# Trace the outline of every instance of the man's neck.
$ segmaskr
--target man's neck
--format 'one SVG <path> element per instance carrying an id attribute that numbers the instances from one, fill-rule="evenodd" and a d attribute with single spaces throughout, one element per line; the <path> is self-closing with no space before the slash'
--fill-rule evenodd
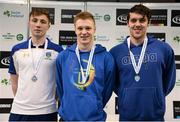
<path id="1" fill-rule="evenodd" d="M 39 46 L 44 44 L 46 39 L 45 37 L 40 38 L 32 37 L 32 42 L 34 46 Z"/>
<path id="2" fill-rule="evenodd" d="M 136 39 L 132 37 L 130 37 L 131 42 L 130 40 L 130 42 L 135 45 L 137 46 L 143 44 L 143 43 L 145 39 L 145 37 L 137 39 Z"/>
<path id="3" fill-rule="evenodd" d="M 81 44 L 76 44 L 78 45 L 78 49 L 81 51 L 86 52 L 90 51 L 92 49 L 92 45 L 94 44 L 89 44 L 85 45 Z"/>

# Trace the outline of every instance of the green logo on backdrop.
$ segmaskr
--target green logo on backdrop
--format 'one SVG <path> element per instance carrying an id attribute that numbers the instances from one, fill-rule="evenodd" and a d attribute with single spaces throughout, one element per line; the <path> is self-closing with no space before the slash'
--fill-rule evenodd
<path id="1" fill-rule="evenodd" d="M 6 79 L 2 79 L 1 82 L 1 84 L 6 85 L 10 85 L 10 81 L 9 80 L 5 78 Z"/>
<path id="2" fill-rule="evenodd" d="M 111 18 L 110 15 L 104 15 L 104 20 L 106 21 L 110 21 Z"/>
<path id="3" fill-rule="evenodd" d="M 21 18 L 25 17 L 24 16 L 24 14 L 19 11 L 14 10 L 14 11 L 7 10 L 5 11 L 4 11 L 3 15 L 10 17 Z"/>
<path id="4" fill-rule="evenodd" d="M 3 14 L 8 16 L 9 18 L 11 14 L 10 15 L 10 10 L 9 12 L 8 10 L 3 13 Z"/>
<path id="5" fill-rule="evenodd" d="M 180 41 L 180 37 L 178 36 L 176 36 L 172 39 L 175 41 L 179 43 Z"/>
<path id="6" fill-rule="evenodd" d="M 18 41 L 22 41 L 23 39 L 23 35 L 21 34 L 17 34 L 16 38 Z"/>

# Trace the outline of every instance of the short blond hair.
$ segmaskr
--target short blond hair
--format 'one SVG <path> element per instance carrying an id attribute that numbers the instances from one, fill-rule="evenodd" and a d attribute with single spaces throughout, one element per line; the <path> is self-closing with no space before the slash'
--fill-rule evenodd
<path id="1" fill-rule="evenodd" d="M 76 24 L 77 20 L 81 19 L 86 20 L 84 19 L 89 19 L 93 20 L 95 26 L 95 20 L 93 16 L 90 12 L 84 11 L 85 12 L 81 12 L 76 15 L 74 19 L 74 26 Z"/>

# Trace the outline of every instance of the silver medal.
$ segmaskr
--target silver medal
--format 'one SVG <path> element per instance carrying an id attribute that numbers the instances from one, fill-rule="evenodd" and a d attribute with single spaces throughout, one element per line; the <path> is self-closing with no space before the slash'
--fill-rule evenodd
<path id="1" fill-rule="evenodd" d="M 32 41 L 30 38 L 28 46 L 29 52 L 31 54 L 32 62 L 32 68 L 34 72 L 33 71 L 33 76 L 31 78 L 32 81 L 35 82 L 39 79 L 38 78 L 37 76 L 41 63 L 43 62 L 44 56 L 48 45 L 48 41 L 46 38 L 43 52 L 43 54 L 41 54 L 40 58 L 35 60 L 35 58 L 38 56 L 33 56 L 33 53 L 36 53 L 32 51 L 34 50 L 31 49 L 31 45 Z"/>
<path id="2" fill-rule="evenodd" d="M 140 71 L 141 67 L 143 63 L 144 58 L 147 45 L 148 41 L 148 39 L 149 38 L 145 37 L 141 51 L 139 58 L 139 61 L 136 61 L 135 58 L 134 54 L 131 52 L 130 45 L 130 40 L 131 42 L 130 38 L 130 36 L 127 40 L 128 49 L 130 54 L 131 61 L 136 75 L 134 76 L 134 80 L 137 82 L 139 82 L 140 78 L 140 76 L 138 75 Z"/>
<path id="3" fill-rule="evenodd" d="M 38 77 L 34 75 L 31 79 L 31 80 L 35 82 L 35 81 L 39 80 L 36 78 Z"/>
<path id="4" fill-rule="evenodd" d="M 134 80 L 135 78 L 136 83 L 137 82 L 140 80 L 140 76 L 139 75 L 135 75 Z"/>

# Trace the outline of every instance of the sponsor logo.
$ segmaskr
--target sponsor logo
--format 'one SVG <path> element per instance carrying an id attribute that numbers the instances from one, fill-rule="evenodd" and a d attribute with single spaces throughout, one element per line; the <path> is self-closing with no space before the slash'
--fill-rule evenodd
<path id="1" fill-rule="evenodd" d="M 104 21 L 110 21 L 111 17 L 111 16 L 107 14 L 105 15 L 104 16 Z"/>
<path id="2" fill-rule="evenodd" d="M 151 11 L 152 13 L 150 25 L 155 26 L 167 26 L 167 9 L 160 9 L 162 10 L 156 9 L 152 9 Z"/>
<path id="3" fill-rule="evenodd" d="M 175 36 L 173 39 L 174 41 L 180 43 L 180 36 Z"/>
<path id="4" fill-rule="evenodd" d="M 123 43 L 126 38 L 126 36 L 121 36 L 117 38 L 116 39 L 118 43 Z"/>
<path id="5" fill-rule="evenodd" d="M 80 12 L 82 11 L 80 10 L 66 9 L 62 9 L 61 12 L 61 23 L 73 23 L 75 15 L 79 13 Z"/>
<path id="6" fill-rule="evenodd" d="M 10 33 L 9 31 L 7 34 L 3 34 L 2 37 L 4 40 L 15 40 L 15 39 L 19 41 L 22 41 L 24 37 L 23 34 L 19 34 L 15 35 Z"/>
<path id="7" fill-rule="evenodd" d="M 157 53 L 147 53 L 149 54 L 145 54 L 144 57 L 143 63 L 152 62 L 157 62 Z M 132 64 L 130 57 L 131 56 L 124 56 L 121 61 L 123 65 L 128 65 Z M 140 55 L 134 55 L 134 57 L 136 61 L 136 63 L 139 59 Z"/>
<path id="8" fill-rule="evenodd" d="M 175 27 L 179 27 L 180 25 L 180 10 L 172 10 L 171 13 L 171 26 Z"/>
<path id="9" fill-rule="evenodd" d="M 4 34 L 3 33 L 2 38 L 6 40 L 11 40 L 15 39 L 15 35 L 14 35 L 10 33 L 6 33 L 8 34 Z"/>
<path id="10" fill-rule="evenodd" d="M 175 55 L 175 57 L 176 69 L 180 69 L 180 55 Z"/>
<path id="11" fill-rule="evenodd" d="M 10 62 L 10 57 L 6 57 L 1 60 L 1 64 L 6 65 L 4 66 L 9 66 Z"/>
<path id="12" fill-rule="evenodd" d="M 8 97 L 8 99 L 4 99 L 0 98 L 0 113 L 10 113 L 10 112 L 12 105 L 13 99 L 9 99 Z"/>
<path id="13" fill-rule="evenodd" d="M 127 24 L 127 15 L 123 14 L 121 16 L 120 14 L 117 18 L 117 20 L 118 22 Z"/>
<path id="14" fill-rule="evenodd" d="M 129 9 L 116 9 L 116 25 L 127 25 L 127 17 Z"/>
<path id="15" fill-rule="evenodd" d="M 73 17 L 73 15 L 63 15 L 60 17 L 65 18 L 72 19 Z"/>
<path id="16" fill-rule="evenodd" d="M 173 101 L 173 113 L 174 119 L 179 119 L 180 117 L 180 101 Z"/>
<path id="17" fill-rule="evenodd" d="M 5 11 L 4 11 L 3 15 L 5 15 L 9 17 L 10 17 L 11 14 L 9 10 Z"/>
<path id="18" fill-rule="evenodd" d="M 176 17 L 172 18 L 172 22 L 177 23 L 175 24 L 180 24 L 180 15 L 177 15 L 179 16 L 174 16 Z"/>
<path id="19" fill-rule="evenodd" d="M 107 36 L 103 35 L 97 35 L 95 36 L 94 37 L 94 41 L 109 41 L 110 40 Z"/>
<path id="20" fill-rule="evenodd" d="M 52 52 L 51 51 L 47 51 L 45 54 L 46 57 L 44 58 L 47 60 L 52 60 Z"/>
<path id="21" fill-rule="evenodd" d="M 102 20 L 101 19 L 103 16 L 98 13 L 95 13 L 94 16 L 93 16 L 96 21 Z"/>
<path id="22" fill-rule="evenodd" d="M 99 13 L 95 13 L 93 16 L 96 21 L 102 21 L 102 19 L 107 22 L 110 21 L 111 17 L 109 14 L 101 15 Z"/>
<path id="23" fill-rule="evenodd" d="M 59 44 L 62 45 L 71 45 L 75 43 L 77 39 L 77 37 L 74 31 L 70 31 L 60 30 L 59 33 Z"/>
<path id="24" fill-rule="evenodd" d="M 3 16 L 4 15 L 8 17 L 22 18 L 24 17 L 24 14 L 18 11 L 7 10 L 3 12 Z"/>
<path id="25" fill-rule="evenodd" d="M 165 33 L 147 33 L 148 36 L 155 38 L 160 41 L 166 42 L 165 41 Z"/>
<path id="26" fill-rule="evenodd" d="M 6 86 L 9 85 L 10 85 L 10 81 L 7 79 L 5 78 L 1 80 L 1 84 Z"/>
<path id="27" fill-rule="evenodd" d="M 0 54 L 0 65 L 1 63 L 0 68 L 8 68 L 10 63 L 10 52 L 6 51 L 1 51 Z"/>
<path id="28" fill-rule="evenodd" d="M 18 34 L 17 33 L 16 38 L 18 41 L 22 41 L 24 37 L 22 34 Z"/>

